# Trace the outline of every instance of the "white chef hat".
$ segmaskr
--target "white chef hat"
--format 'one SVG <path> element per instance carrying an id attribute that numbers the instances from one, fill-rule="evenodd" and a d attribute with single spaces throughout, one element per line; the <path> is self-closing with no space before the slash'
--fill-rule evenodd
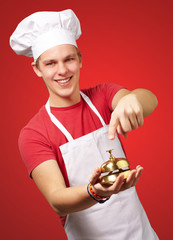
<path id="1" fill-rule="evenodd" d="M 33 14 L 27 17 L 19 23 L 16 29 L 13 33 L 10 38 L 10 45 L 13 50 L 19 55 L 25 55 L 23 56 L 33 57 L 35 62 L 41 54 L 47 50 L 55 46 L 65 44 L 69 44 L 73 45 L 77 47 L 76 40 L 80 37 L 81 33 L 80 23 L 74 12 L 69 9 L 64 11 L 56 12 L 52 12 L 46 11 L 33 13 Z"/>

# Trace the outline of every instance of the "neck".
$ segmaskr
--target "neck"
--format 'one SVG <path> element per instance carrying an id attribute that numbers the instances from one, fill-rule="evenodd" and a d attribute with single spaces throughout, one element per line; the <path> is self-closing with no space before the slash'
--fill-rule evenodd
<path id="1" fill-rule="evenodd" d="M 73 97 L 69 97 L 57 98 L 59 99 L 50 96 L 49 102 L 51 107 L 67 107 L 77 104 L 79 101 L 80 103 L 80 91 L 79 94 L 77 96 Z"/>

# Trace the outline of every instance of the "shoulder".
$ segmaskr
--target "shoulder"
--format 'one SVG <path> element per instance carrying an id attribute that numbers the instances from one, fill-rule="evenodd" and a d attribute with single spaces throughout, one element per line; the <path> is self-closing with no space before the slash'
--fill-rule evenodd
<path id="1" fill-rule="evenodd" d="M 21 143 L 30 139 L 32 139 L 36 137 L 37 136 L 44 137 L 42 136 L 46 135 L 46 124 L 49 120 L 46 110 L 44 105 L 39 111 L 38 113 L 34 115 L 32 119 L 21 129 L 19 136 L 19 142 Z"/>
<path id="2" fill-rule="evenodd" d="M 124 88 L 123 86 L 113 83 L 102 83 L 104 84 L 99 84 L 94 87 L 86 89 L 82 89 L 81 91 L 88 96 L 93 103 L 100 104 L 104 102 L 104 103 L 108 105 L 111 110 L 112 103 L 111 105 L 112 101 L 113 98 L 119 90 Z"/>
<path id="3" fill-rule="evenodd" d="M 21 131 L 25 130 L 26 129 L 38 129 L 42 128 L 45 123 L 46 120 L 47 122 L 48 118 L 49 120 L 48 115 L 46 111 L 45 106 L 42 106 L 40 109 L 30 120 L 22 129 Z"/>
<path id="4" fill-rule="evenodd" d="M 86 89 L 82 89 L 83 92 L 90 97 L 93 97 L 100 94 L 104 95 L 108 93 L 112 92 L 116 93 L 117 92 L 121 89 L 123 88 L 123 86 L 113 83 L 102 83 L 104 84 L 99 84 L 94 87 Z"/>

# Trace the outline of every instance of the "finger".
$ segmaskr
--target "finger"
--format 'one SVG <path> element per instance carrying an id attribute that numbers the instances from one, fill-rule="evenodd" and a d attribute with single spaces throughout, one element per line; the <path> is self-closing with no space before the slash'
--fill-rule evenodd
<path id="1" fill-rule="evenodd" d="M 144 169 L 140 166 L 137 166 L 136 170 L 137 168 L 137 171 L 136 176 L 134 182 L 133 181 L 133 186 L 137 185 L 136 184 L 139 180 L 142 174 L 143 170 Z"/>
<path id="2" fill-rule="evenodd" d="M 137 171 L 138 170 L 132 170 L 129 176 L 126 180 L 125 187 L 127 189 L 133 186 L 135 179 Z"/>
<path id="3" fill-rule="evenodd" d="M 139 115 L 141 116 L 137 116 L 138 125 L 141 127 L 141 125 L 142 127 L 144 123 L 144 119 L 143 116 Z"/>
<path id="4" fill-rule="evenodd" d="M 118 193 L 121 189 L 124 184 L 124 177 L 125 176 L 121 175 L 117 177 L 119 178 L 116 179 L 116 181 L 110 188 L 114 194 Z"/>
<path id="5" fill-rule="evenodd" d="M 114 114 L 112 114 L 109 126 L 108 134 L 108 138 L 111 140 L 113 140 L 115 137 L 115 133 L 117 129 L 119 122 L 118 118 L 116 118 Z"/>
<path id="6" fill-rule="evenodd" d="M 131 126 L 132 129 L 134 130 L 138 128 L 139 127 L 139 123 L 138 122 L 137 117 L 134 113 L 133 111 L 133 113 L 129 115 L 129 119 Z"/>
<path id="7" fill-rule="evenodd" d="M 123 132 L 123 131 L 120 124 L 119 124 L 117 128 L 117 129 L 118 134 L 122 135 L 125 139 L 126 138 L 128 137 L 128 133 Z"/>
<path id="8" fill-rule="evenodd" d="M 101 174 L 101 171 L 99 167 L 97 167 L 89 177 L 89 183 L 90 181 L 91 185 L 94 185 L 97 181 Z"/>
<path id="9" fill-rule="evenodd" d="M 143 113 L 142 108 L 137 110 L 136 111 L 136 118 L 139 126 L 141 127 L 143 125 L 144 121 Z"/>
<path id="10" fill-rule="evenodd" d="M 143 168 L 142 169 L 144 168 L 140 165 L 137 165 L 136 168 L 136 170 Z"/>
<path id="11" fill-rule="evenodd" d="M 120 122 L 123 133 L 127 133 L 131 131 L 132 129 L 130 121 L 128 117 L 124 115 L 125 116 L 123 116 L 119 119 L 119 123 Z"/>
<path id="12" fill-rule="evenodd" d="M 118 134 L 123 135 L 123 132 L 120 124 L 118 124 L 117 129 Z"/>

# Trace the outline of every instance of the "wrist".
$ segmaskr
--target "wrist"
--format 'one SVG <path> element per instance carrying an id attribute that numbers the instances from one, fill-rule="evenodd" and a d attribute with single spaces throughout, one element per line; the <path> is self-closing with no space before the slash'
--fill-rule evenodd
<path id="1" fill-rule="evenodd" d="M 91 184 L 88 184 L 87 187 L 87 191 L 90 197 L 96 201 L 100 203 L 104 203 L 105 201 L 109 200 L 110 196 L 106 196 L 105 198 L 105 196 L 101 196 L 95 193 Z"/>

